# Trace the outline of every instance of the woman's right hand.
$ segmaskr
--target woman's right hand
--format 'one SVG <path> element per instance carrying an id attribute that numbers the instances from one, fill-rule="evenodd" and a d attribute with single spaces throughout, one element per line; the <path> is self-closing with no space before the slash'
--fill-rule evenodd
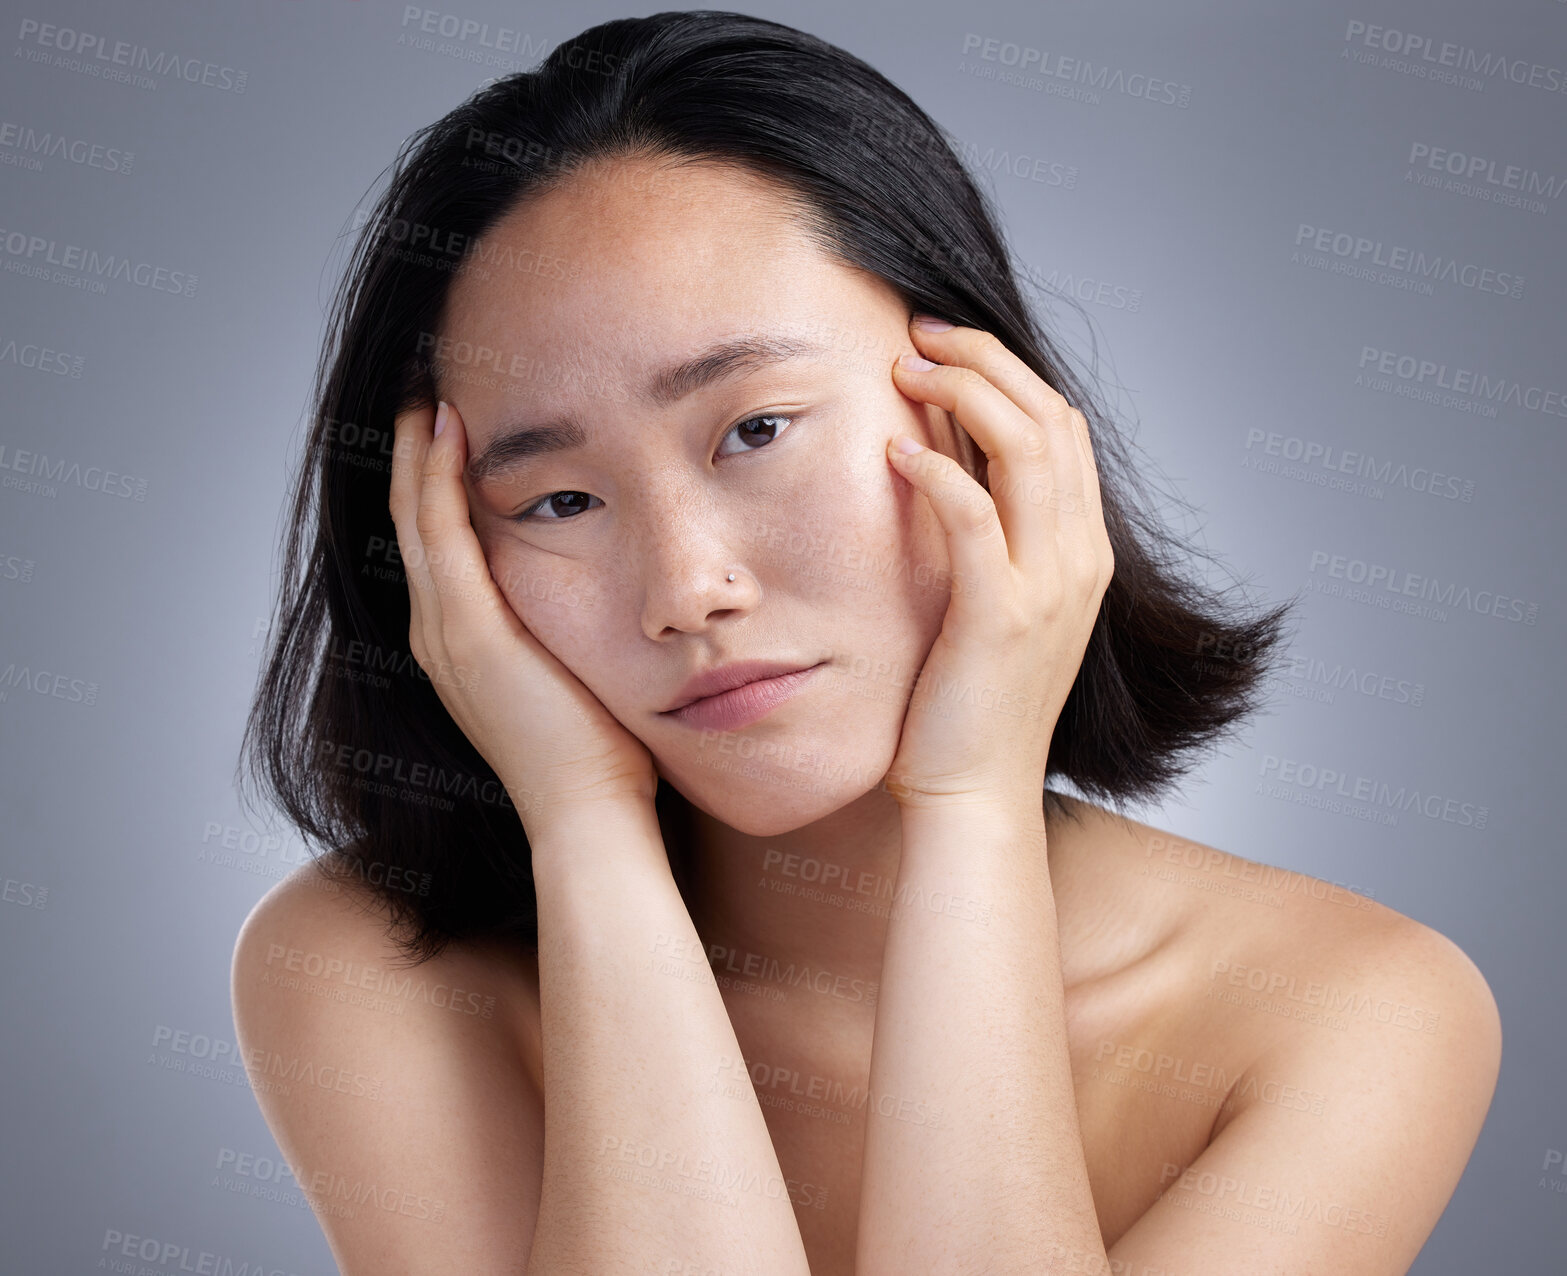
<path id="1" fill-rule="evenodd" d="M 410 592 L 410 653 L 429 676 L 445 708 L 507 787 L 530 834 L 545 821 L 606 803 L 652 803 L 658 779 L 650 753 L 526 627 L 496 585 L 472 525 L 463 475 L 468 450 L 464 423 L 454 405 L 445 404 L 442 434 L 434 438 L 437 410 L 427 406 L 398 414 L 389 503 Z"/>

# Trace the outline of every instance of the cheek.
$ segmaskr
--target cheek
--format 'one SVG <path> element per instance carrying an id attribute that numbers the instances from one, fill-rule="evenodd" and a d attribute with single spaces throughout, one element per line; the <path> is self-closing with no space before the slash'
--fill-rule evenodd
<path id="1" fill-rule="evenodd" d="M 924 419 L 910 407 L 911 412 L 866 414 L 863 428 L 847 433 L 840 446 L 817 454 L 799 481 L 768 503 L 768 513 L 751 524 L 749 562 L 790 583 L 792 592 L 840 612 L 847 607 L 883 630 L 894 617 L 907 617 L 921 629 L 927 612 L 944 615 L 950 592 L 947 583 L 949 560 L 945 535 L 930 503 L 893 469 L 885 454 L 885 440 L 900 431 L 934 444 Z"/>
<path id="2" fill-rule="evenodd" d="M 505 601 L 539 642 L 584 682 L 594 683 L 594 670 L 613 664 L 609 653 L 601 648 L 605 638 L 602 617 L 605 601 L 598 593 L 590 571 L 564 560 L 549 558 L 549 567 L 541 567 L 539 555 L 507 542 L 490 540 L 483 548 L 492 575 Z"/>
<path id="3" fill-rule="evenodd" d="M 934 444 L 921 418 L 907 420 L 883 415 L 814 463 L 808 476 L 769 504 L 745 560 L 760 576 L 809 606 L 816 638 L 831 652 L 842 676 L 835 697 L 834 729 L 823 748 L 865 747 L 896 719 L 943 622 L 951 595 L 946 537 L 929 501 L 893 470 L 885 456 L 884 439 L 901 430 Z"/>

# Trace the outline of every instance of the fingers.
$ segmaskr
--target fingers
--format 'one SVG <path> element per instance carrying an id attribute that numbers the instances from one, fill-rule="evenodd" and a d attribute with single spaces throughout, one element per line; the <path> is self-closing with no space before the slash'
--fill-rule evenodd
<path id="1" fill-rule="evenodd" d="M 462 474 L 466 458 L 466 435 L 456 406 L 443 403 L 438 411 L 427 406 L 401 414 L 397 417 L 390 503 L 410 592 L 410 651 L 427 673 L 447 663 L 461 663 L 463 656 L 451 650 L 454 635 L 488 631 L 499 619 L 503 628 L 512 629 L 500 612 L 510 614 L 488 573 L 488 565 L 471 524 Z"/>
<path id="2" fill-rule="evenodd" d="M 425 547 L 431 578 L 438 594 L 444 598 L 452 593 L 453 575 L 460 565 L 441 550 L 460 549 L 460 528 L 470 528 L 466 493 L 462 485 L 465 439 L 456 407 L 443 401 L 433 423 L 441 429 L 431 439 L 423 457 L 415 513 L 415 524 L 421 542 Z"/>
<path id="3" fill-rule="evenodd" d="M 995 510 L 1012 563 L 1032 571 L 1044 571 L 1055 550 L 1055 529 L 1030 506 L 1044 504 L 1052 480 L 1050 443 L 1042 427 L 979 371 L 954 363 L 940 363 L 928 369 L 911 368 L 901 359 L 894 364 L 894 380 L 905 395 L 944 408 L 979 445 L 988 459 L 988 491 L 970 478 L 971 485 Z M 956 348 L 937 357 L 954 360 L 960 353 Z"/>
<path id="4" fill-rule="evenodd" d="M 415 523 L 425 455 L 428 449 L 436 412 L 432 407 L 422 406 L 397 415 L 394 429 L 394 446 L 389 502 L 410 596 L 410 652 L 423 668 L 427 665 L 428 651 L 424 643 L 425 614 L 434 606 L 438 612 L 427 560 Z"/>
<path id="5" fill-rule="evenodd" d="M 978 595 L 981 582 L 1004 580 L 1003 571 L 1010 572 L 1007 534 L 1001 525 L 995 501 L 956 461 L 933 449 L 925 448 L 901 435 L 889 442 L 887 454 L 899 473 L 928 498 L 946 536 L 952 575 L 952 606 L 967 610 L 961 599 Z M 898 443 L 906 441 L 916 449 L 911 453 L 901 451 Z"/>
<path id="6" fill-rule="evenodd" d="M 911 339 L 937 367 L 916 371 L 899 362 L 893 375 L 903 392 L 946 409 L 983 448 L 989 461 L 989 486 L 1015 565 L 1033 574 L 1051 571 L 1058 545 L 1074 558 L 1085 552 L 1096 558 L 1101 554 L 1095 542 L 1104 536 L 1099 483 L 1085 417 L 991 333 L 957 326 L 936 333 L 911 324 Z"/>
<path id="7" fill-rule="evenodd" d="M 930 358 L 940 363 L 965 366 L 978 373 L 1003 393 L 1022 411 L 1037 422 L 1044 423 L 1068 410 L 1065 400 L 992 334 L 983 330 L 958 326 L 939 330 L 930 329 L 911 322 L 910 333 L 917 347 Z"/>
<path id="8" fill-rule="evenodd" d="M 444 423 L 439 412 L 435 424 L 445 426 L 432 439 L 425 454 L 415 516 L 416 529 L 424 552 L 448 643 L 452 634 L 467 632 L 470 626 L 487 627 L 494 624 L 501 611 L 512 616 L 489 573 L 488 563 L 470 520 L 470 509 L 463 476 L 467 455 L 465 424 L 455 404 L 444 403 Z"/>
<path id="9" fill-rule="evenodd" d="M 1013 455 L 1029 455 L 1035 437 L 1043 435 L 1044 445 L 1039 451 L 1045 469 L 1024 475 L 1017 465 L 1011 467 L 1029 482 L 1047 476 L 1053 489 L 1051 504 L 1067 513 L 1082 513 L 1087 507 L 1084 462 L 1092 468 L 1091 449 L 1087 448 L 1086 419 L 992 333 L 959 326 L 936 332 L 911 324 L 911 338 L 922 352 L 937 363 L 967 369 L 1000 390 L 1034 425 Z M 1003 500 L 1009 494 L 992 492 Z M 1038 504 L 1040 497 L 1026 493 Z"/>

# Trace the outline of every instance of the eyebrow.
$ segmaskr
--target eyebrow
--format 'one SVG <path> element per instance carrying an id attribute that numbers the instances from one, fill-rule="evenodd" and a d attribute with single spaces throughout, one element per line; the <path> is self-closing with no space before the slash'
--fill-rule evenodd
<path id="1" fill-rule="evenodd" d="M 825 354 L 828 349 L 816 341 L 782 335 L 733 337 L 654 374 L 644 389 L 642 398 L 653 407 L 668 407 L 694 392 L 721 380 L 799 358 Z M 467 467 L 475 482 L 498 480 L 536 456 L 579 448 L 588 442 L 588 432 L 576 417 L 568 416 L 542 423 L 515 422 L 503 425 Z"/>

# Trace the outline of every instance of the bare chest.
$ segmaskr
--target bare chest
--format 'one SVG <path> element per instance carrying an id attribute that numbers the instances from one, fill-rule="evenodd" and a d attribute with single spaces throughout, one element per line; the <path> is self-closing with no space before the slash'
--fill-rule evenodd
<path id="1" fill-rule="evenodd" d="M 1237 1043 L 1227 1040 L 1223 1019 L 1205 1015 L 1201 1007 L 1178 1007 L 1125 983 L 1067 994 L 1067 1025 L 1078 1117 L 1091 1189 L 1106 1246 L 1113 1244 L 1152 1204 L 1169 1178 L 1169 1166 L 1187 1166 L 1205 1147 L 1236 1067 Z M 852 1276 L 865 1136 L 868 1121 L 892 1101 L 870 1089 L 870 1040 L 826 1026 L 818 1033 L 768 1024 L 738 1007 L 730 1007 L 744 1059 L 717 1082 L 738 1097 L 749 1083 L 760 1103 L 792 1200 L 812 1272 L 819 1276 Z M 938 1125 L 940 1101 L 902 1105 L 888 1116 Z"/>

